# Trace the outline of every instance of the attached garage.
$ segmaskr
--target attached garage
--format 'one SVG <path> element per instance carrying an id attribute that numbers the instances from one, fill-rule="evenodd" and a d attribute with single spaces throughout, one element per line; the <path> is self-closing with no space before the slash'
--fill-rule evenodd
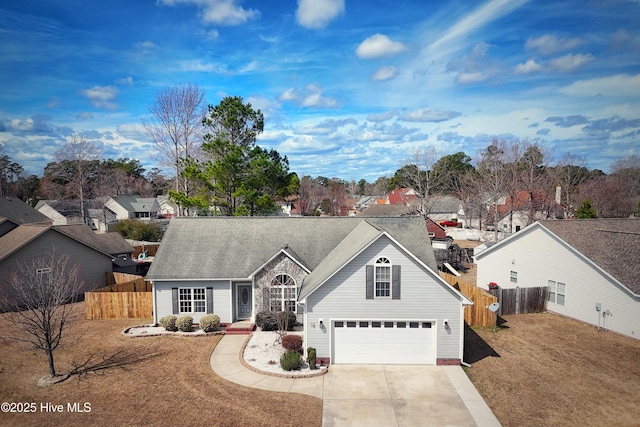
<path id="1" fill-rule="evenodd" d="M 332 361 L 337 364 L 432 364 L 436 364 L 436 332 L 435 321 L 431 320 L 418 321 L 414 320 L 381 321 L 375 320 L 337 320 L 331 322 L 333 354 Z"/>

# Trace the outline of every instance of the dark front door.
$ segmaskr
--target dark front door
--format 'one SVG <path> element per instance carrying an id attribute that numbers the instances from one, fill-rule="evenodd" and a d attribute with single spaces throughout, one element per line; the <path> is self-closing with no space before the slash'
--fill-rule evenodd
<path id="1" fill-rule="evenodd" d="M 238 319 L 250 319 L 252 312 L 252 285 L 237 285 L 237 309 L 238 307 L 237 316 Z"/>

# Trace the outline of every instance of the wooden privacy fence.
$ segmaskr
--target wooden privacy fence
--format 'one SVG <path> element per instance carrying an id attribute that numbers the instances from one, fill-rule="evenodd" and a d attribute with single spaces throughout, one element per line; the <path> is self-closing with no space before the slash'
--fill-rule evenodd
<path id="1" fill-rule="evenodd" d="M 495 326 L 495 314 L 486 308 L 488 306 L 499 299 L 495 296 L 490 294 L 486 291 L 472 284 L 467 283 L 452 275 L 440 271 L 440 276 L 444 279 L 453 287 L 458 290 L 469 299 L 473 301 L 473 306 L 464 308 L 464 319 L 467 324 L 471 326 Z"/>
<path id="2" fill-rule="evenodd" d="M 152 287 L 151 282 L 147 281 L 141 276 L 131 274 L 114 272 L 114 273 L 106 273 L 106 287 L 94 290 L 94 292 L 152 292 Z"/>
<path id="3" fill-rule="evenodd" d="M 530 313 L 537 313 L 546 311 L 549 287 L 533 287 L 521 288 L 518 287 L 510 289 L 505 289 L 501 288 L 494 290 L 488 292 L 496 296 L 500 305 L 498 312 L 499 315 L 521 314 Z"/>
<path id="4" fill-rule="evenodd" d="M 132 318 L 149 318 L 153 317 L 153 292 L 87 292 L 85 295 L 86 319 L 109 319 Z"/>
<path id="5" fill-rule="evenodd" d="M 153 300 L 152 285 L 150 281 L 145 281 L 144 277 L 123 273 L 107 273 L 106 278 L 106 282 L 109 286 L 104 287 L 85 293 L 86 319 L 149 318 L 153 316 Z"/>

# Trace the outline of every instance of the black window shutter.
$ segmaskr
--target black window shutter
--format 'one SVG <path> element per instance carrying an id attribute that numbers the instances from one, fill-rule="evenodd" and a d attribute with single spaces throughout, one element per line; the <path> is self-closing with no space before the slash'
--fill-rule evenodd
<path id="1" fill-rule="evenodd" d="M 366 268 L 366 299 L 374 299 L 374 266 L 372 265 L 367 265 Z"/>
<path id="2" fill-rule="evenodd" d="M 179 314 L 179 305 L 178 292 L 178 288 L 172 288 L 172 298 L 173 314 Z"/>
<path id="3" fill-rule="evenodd" d="M 208 287 L 207 289 L 206 287 L 206 310 L 207 314 L 213 314 L 213 288 Z"/>
<path id="4" fill-rule="evenodd" d="M 401 265 L 392 265 L 392 299 L 401 299 Z"/>

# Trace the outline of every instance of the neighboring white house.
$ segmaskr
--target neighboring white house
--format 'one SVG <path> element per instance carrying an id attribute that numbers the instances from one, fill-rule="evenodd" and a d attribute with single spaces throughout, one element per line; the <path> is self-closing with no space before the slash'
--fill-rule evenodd
<path id="1" fill-rule="evenodd" d="M 459 364 L 462 359 L 464 326 L 464 307 L 473 303 L 440 278 L 424 220 L 418 217 L 380 218 L 336 217 L 256 217 L 173 218 L 146 278 L 154 283 L 154 322 L 169 314 L 193 316 L 195 323 L 206 313 L 216 313 L 224 324 L 247 318 L 254 320 L 257 312 L 264 310 L 280 311 L 295 310 L 304 324 L 304 347 L 316 347 L 318 359 L 335 363 L 440 364 Z"/>
<path id="2" fill-rule="evenodd" d="M 148 220 L 153 218 L 157 218 L 160 211 L 160 206 L 156 198 L 144 198 L 133 195 L 117 195 L 111 197 L 105 202 L 105 206 L 113 212 L 115 213 L 117 220 L 131 219 Z"/>
<path id="3" fill-rule="evenodd" d="M 550 286 L 548 310 L 626 335 L 640 340 L 640 219 L 591 219 L 587 220 L 540 220 L 476 255 L 478 287 L 488 288 L 489 282 L 494 282 L 504 288 Z"/>

